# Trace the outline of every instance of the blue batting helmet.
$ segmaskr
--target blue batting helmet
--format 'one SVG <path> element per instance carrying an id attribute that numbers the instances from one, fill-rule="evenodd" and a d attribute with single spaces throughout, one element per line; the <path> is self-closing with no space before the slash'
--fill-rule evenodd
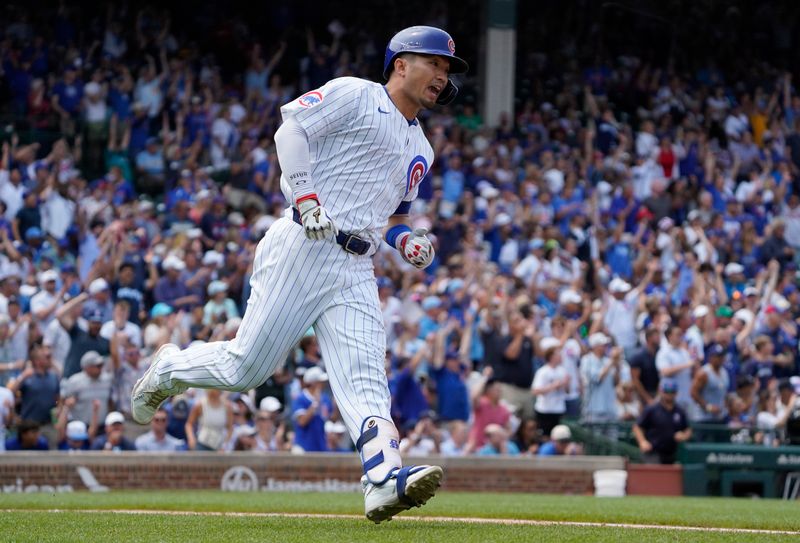
<path id="1" fill-rule="evenodd" d="M 449 73 L 458 74 L 468 72 L 468 63 L 455 55 L 455 43 L 449 34 L 443 30 L 434 27 L 424 26 L 413 26 L 398 32 L 390 41 L 386 49 L 383 76 L 388 79 L 393 68 L 395 58 L 402 53 L 410 53 L 426 55 L 435 55 L 446 57 L 450 63 Z M 451 102 L 458 93 L 458 89 L 450 78 L 437 99 L 437 103 L 445 105 Z"/>

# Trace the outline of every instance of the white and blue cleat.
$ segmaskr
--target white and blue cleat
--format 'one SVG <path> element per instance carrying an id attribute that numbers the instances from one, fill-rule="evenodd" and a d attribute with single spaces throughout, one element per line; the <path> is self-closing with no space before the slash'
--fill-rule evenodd
<path id="1" fill-rule="evenodd" d="M 385 520 L 390 520 L 394 515 L 415 507 L 420 507 L 435 495 L 436 490 L 440 487 L 443 476 L 442 467 L 422 465 L 396 468 L 386 482 L 380 485 L 372 484 L 365 475 L 361 481 L 365 496 L 365 513 L 367 518 L 377 524 Z"/>

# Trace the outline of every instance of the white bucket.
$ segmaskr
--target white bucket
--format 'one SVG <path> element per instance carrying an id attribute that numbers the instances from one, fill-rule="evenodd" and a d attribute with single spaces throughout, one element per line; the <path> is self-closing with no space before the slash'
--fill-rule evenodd
<path id="1" fill-rule="evenodd" d="M 593 475 L 595 490 L 595 496 L 604 497 L 620 497 L 625 496 L 626 492 L 627 474 L 626 470 L 609 469 L 595 471 Z"/>

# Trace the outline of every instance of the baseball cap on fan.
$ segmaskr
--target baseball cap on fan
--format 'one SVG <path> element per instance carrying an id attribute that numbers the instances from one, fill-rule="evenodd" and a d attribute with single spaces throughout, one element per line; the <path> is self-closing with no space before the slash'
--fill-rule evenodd
<path id="1" fill-rule="evenodd" d="M 123 414 L 117 411 L 112 411 L 106 416 L 105 421 L 105 425 L 108 426 L 119 423 L 125 423 L 125 418 Z"/>
<path id="2" fill-rule="evenodd" d="M 573 304 L 577 304 L 581 303 L 582 299 L 578 293 L 571 289 L 566 289 L 560 293 L 559 298 L 559 304 L 562 305 Z"/>
<path id="3" fill-rule="evenodd" d="M 75 441 L 81 441 L 85 440 L 89 438 L 86 424 L 79 420 L 73 420 L 67 424 L 66 432 L 66 436 L 68 440 Z"/>
<path id="4" fill-rule="evenodd" d="M 256 435 L 257 431 L 255 428 L 246 424 L 242 424 L 244 425 L 237 426 L 234 431 L 234 439 L 238 439 L 242 437 L 251 437 Z"/>
<path id="5" fill-rule="evenodd" d="M 281 401 L 272 396 L 267 396 L 260 401 L 259 406 L 259 411 L 264 411 L 270 413 L 274 413 L 280 411 L 282 407 Z"/>
<path id="6" fill-rule="evenodd" d="M 570 428 L 567 425 L 559 424 L 552 428 L 550 436 L 552 441 L 569 441 L 572 436 Z"/>
<path id="7" fill-rule="evenodd" d="M 666 379 L 661 381 L 660 388 L 663 393 L 673 394 L 678 392 L 678 386 L 677 382 L 673 379 Z"/>
<path id="8" fill-rule="evenodd" d="M 88 288 L 88 292 L 90 295 L 94 295 L 109 289 L 109 284 L 104 278 L 98 278 L 93 280 L 90 284 Z"/>
<path id="9" fill-rule="evenodd" d="M 627 293 L 632 289 L 631 285 L 624 280 L 620 278 L 615 278 L 609 283 L 608 290 L 612 293 Z"/>
<path id="10" fill-rule="evenodd" d="M 554 337 L 545 337 L 540 340 L 539 346 L 541 351 L 546 351 L 552 348 L 558 347 L 561 345 L 561 341 Z"/>
<path id="11" fill-rule="evenodd" d="M 745 325 L 749 324 L 756 317 L 751 310 L 745 309 L 740 309 L 734 313 L 733 317 L 742 321 Z"/>
<path id="12" fill-rule="evenodd" d="M 162 266 L 165 270 L 174 269 L 172 270 L 183 271 L 186 267 L 185 263 L 179 258 L 173 255 L 170 255 L 163 261 Z"/>
<path id="13" fill-rule="evenodd" d="M 102 311 L 98 308 L 96 309 L 90 310 L 84 314 L 84 318 L 89 322 L 100 323 L 106 322 Z"/>
<path id="14" fill-rule="evenodd" d="M 210 296 L 214 296 L 220 293 L 227 292 L 229 286 L 224 281 L 216 280 L 211 282 L 207 288 L 208 294 Z"/>
<path id="15" fill-rule="evenodd" d="M 39 277 L 40 284 L 44 285 L 46 283 L 50 281 L 57 281 L 59 277 L 58 272 L 52 269 L 41 273 Z"/>
<path id="16" fill-rule="evenodd" d="M 331 421 L 330 420 L 325 422 L 324 429 L 326 434 L 343 434 L 347 432 L 347 429 L 344 423 Z"/>
<path id="17" fill-rule="evenodd" d="M 152 308 L 150 314 L 151 318 L 166 316 L 173 312 L 173 308 L 167 304 L 162 302 L 159 302 Z"/>
<path id="18" fill-rule="evenodd" d="M 202 259 L 202 266 L 213 266 L 220 267 L 224 265 L 224 256 L 219 252 L 215 250 L 208 250 L 204 255 Z"/>
<path id="19" fill-rule="evenodd" d="M 610 339 L 604 333 L 598 332 L 589 336 L 588 341 L 590 348 L 606 345 L 610 343 Z"/>
<path id="20" fill-rule="evenodd" d="M 87 351 L 80 359 L 80 365 L 81 369 L 93 366 L 101 366 L 104 364 L 104 360 L 103 356 L 96 351 Z"/>
<path id="21" fill-rule="evenodd" d="M 328 382 L 328 376 L 322 369 L 317 366 L 313 366 L 307 370 L 303 376 L 303 381 L 307 384 L 311 384 L 323 382 Z"/>
<path id="22" fill-rule="evenodd" d="M 726 276 L 730 276 L 744 273 L 744 267 L 740 264 L 735 262 L 731 262 L 726 265 L 724 269 L 724 273 Z"/>

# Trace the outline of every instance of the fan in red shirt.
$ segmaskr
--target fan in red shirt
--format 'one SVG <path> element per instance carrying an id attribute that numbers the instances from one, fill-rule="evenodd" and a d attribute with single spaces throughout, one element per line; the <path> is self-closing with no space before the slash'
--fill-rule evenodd
<path id="1" fill-rule="evenodd" d="M 484 445 L 486 440 L 485 429 L 489 424 L 497 424 L 506 428 L 512 413 L 500 402 L 502 391 L 499 382 L 490 377 L 485 384 L 482 395 L 473 401 L 474 407 L 474 423 L 471 430 L 469 439 L 468 450 L 473 451 L 477 450 Z"/>
<path id="2" fill-rule="evenodd" d="M 657 163 L 661 166 L 665 178 L 670 179 L 673 177 L 673 170 L 676 164 L 676 158 L 671 141 L 667 136 L 661 139 L 659 152 L 657 158 Z"/>

